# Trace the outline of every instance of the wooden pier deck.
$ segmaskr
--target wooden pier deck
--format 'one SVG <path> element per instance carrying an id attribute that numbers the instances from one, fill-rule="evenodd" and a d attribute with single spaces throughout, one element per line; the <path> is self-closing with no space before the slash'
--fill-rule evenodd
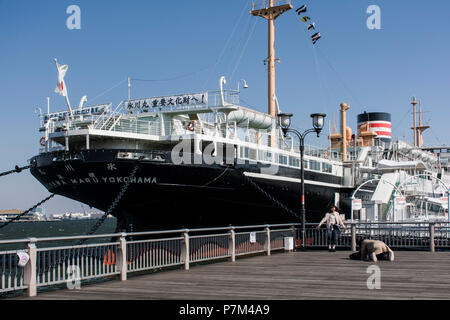
<path id="1" fill-rule="evenodd" d="M 70 290 L 66 289 L 38 293 L 37 297 L 30 299 L 39 300 L 68 299 L 73 300 L 86 299 L 90 300 L 111 299 L 154 299 L 225 300 L 270 299 L 276 300 L 315 299 L 450 299 L 450 252 L 438 252 L 396 251 L 395 262 L 383 261 L 376 263 L 381 269 L 381 289 L 368 290 L 367 280 L 371 274 L 367 273 L 367 269 L 373 262 L 355 261 L 348 259 L 349 251 L 340 251 L 333 253 L 326 251 L 305 251 L 307 252 L 277 253 L 268 256 L 258 256 L 239 259 L 235 262 L 226 261 L 203 265 L 192 266 L 188 271 L 181 269 L 130 277 L 127 281 L 114 280 L 96 284 L 82 285 L 81 289 Z"/>

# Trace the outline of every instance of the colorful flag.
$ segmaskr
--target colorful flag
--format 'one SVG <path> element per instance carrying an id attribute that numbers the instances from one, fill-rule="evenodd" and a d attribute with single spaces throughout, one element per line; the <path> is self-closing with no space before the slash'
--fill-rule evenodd
<path id="1" fill-rule="evenodd" d="M 311 37 L 312 39 L 313 44 L 315 44 L 321 37 L 320 33 L 316 33 Z"/>
<path id="2" fill-rule="evenodd" d="M 303 5 L 297 9 L 296 10 L 296 11 L 299 16 L 302 12 L 303 13 L 307 11 L 307 9 L 306 5 Z"/>
<path id="3" fill-rule="evenodd" d="M 302 21 L 305 22 L 311 19 L 307 16 L 303 17 L 302 16 Z"/>
<path id="4" fill-rule="evenodd" d="M 314 22 L 310 24 L 307 28 L 309 31 L 312 30 L 316 29 L 315 28 L 315 23 Z"/>

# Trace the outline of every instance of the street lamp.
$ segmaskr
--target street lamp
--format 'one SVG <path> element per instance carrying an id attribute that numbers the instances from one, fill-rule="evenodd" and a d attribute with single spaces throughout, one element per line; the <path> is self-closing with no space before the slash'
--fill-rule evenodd
<path id="1" fill-rule="evenodd" d="M 240 79 L 238 82 L 238 86 L 237 91 L 239 94 L 240 90 L 240 82 L 243 82 L 243 88 L 246 88 L 244 89 L 248 88 L 248 86 L 245 80 L 244 79 Z"/>
<path id="2" fill-rule="evenodd" d="M 292 114 L 280 113 L 282 114 L 278 114 L 279 124 L 285 137 L 288 132 L 294 133 L 299 138 L 300 144 L 300 155 L 301 177 L 301 207 L 300 211 L 302 218 L 302 248 L 305 249 L 305 238 L 306 234 L 305 219 L 305 200 L 304 193 L 305 195 L 304 186 L 304 164 L 303 160 L 304 154 L 304 140 L 307 134 L 313 132 L 317 133 L 317 138 L 319 136 L 324 124 L 324 119 L 326 116 L 326 114 L 319 113 L 311 114 L 313 124 L 313 128 L 307 130 L 302 133 L 294 129 L 289 128 L 291 124 L 291 120 Z"/>

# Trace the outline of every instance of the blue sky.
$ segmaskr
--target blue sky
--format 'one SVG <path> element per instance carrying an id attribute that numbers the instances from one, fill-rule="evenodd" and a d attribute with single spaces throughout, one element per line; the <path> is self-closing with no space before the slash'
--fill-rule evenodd
<path id="1" fill-rule="evenodd" d="M 228 89 L 236 89 L 238 79 L 245 79 L 250 87 L 240 94 L 245 103 L 262 111 L 267 110 L 266 91 L 266 73 L 263 61 L 267 56 L 267 22 L 249 15 L 251 1 L 242 0 L 146 1 L 65 0 L 51 1 L 0 0 L 0 105 L 2 112 L 0 124 L 1 171 L 10 169 L 16 164 L 22 165 L 39 150 L 38 118 L 33 112 L 38 105 L 45 110 L 47 96 L 51 97 L 51 111 L 65 110 L 64 98 L 54 93 L 57 77 L 53 58 L 57 57 L 60 63 L 69 65 L 66 81 L 72 105 L 77 105 L 82 95 L 87 95 L 89 104 L 108 102 L 118 103 L 127 96 L 126 78 L 153 79 L 179 78 L 172 81 L 132 82 L 132 97 L 147 97 L 218 89 L 219 76 L 226 75 Z M 420 1 L 414 0 L 339 0 L 293 1 L 295 9 L 305 3 L 308 7 L 308 14 L 323 37 L 313 46 L 305 27 L 293 10 L 276 20 L 276 55 L 282 60 L 277 66 L 277 95 L 282 111 L 295 113 L 294 126 L 302 130 L 311 127 L 309 114 L 318 111 L 327 113 L 330 120 L 334 112 L 338 123 L 339 104 L 344 101 L 351 105 L 348 121 L 355 131 L 357 113 L 383 111 L 392 113 L 393 135 L 412 141 L 410 97 L 415 96 L 422 101 L 425 122 L 430 121 L 433 128 L 425 132 L 424 139 L 427 145 L 448 144 L 450 111 L 449 60 L 450 2 L 445 0 Z M 25 209 L 46 196 L 48 192 L 26 172 L 2 178 L 0 182 L 0 207 Z M 49 213 L 81 210 L 80 204 L 58 197 L 45 206 Z M 81 8 L 81 30 L 70 30 L 66 27 L 67 7 L 74 4 Z M 370 30 L 366 27 L 367 7 L 374 4 L 381 8 L 381 30 Z M 320 139 L 308 137 L 308 143 L 326 145 L 326 130 Z"/>

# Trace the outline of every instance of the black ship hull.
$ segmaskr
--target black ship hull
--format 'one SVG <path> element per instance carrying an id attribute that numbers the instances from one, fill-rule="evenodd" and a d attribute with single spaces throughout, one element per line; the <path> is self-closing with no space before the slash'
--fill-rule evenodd
<path id="1" fill-rule="evenodd" d="M 299 222 L 300 192 L 299 169 L 279 167 L 275 175 L 265 175 L 261 165 L 249 163 L 224 165 L 214 164 L 175 164 L 171 161 L 169 152 L 146 153 L 157 156 L 158 161 L 152 160 L 120 159 L 117 152 L 127 152 L 127 150 L 86 150 L 75 153 L 61 152 L 44 153 L 31 159 L 31 174 L 51 192 L 76 200 L 103 211 L 109 210 L 128 181 L 128 188 L 111 212 L 118 220 L 118 230 L 135 231 L 184 228 Z M 340 186 L 342 182 L 337 176 L 305 171 L 306 222 L 318 222 L 330 206 L 335 203 L 336 196 L 344 191 Z M 340 205 L 344 212 L 348 212 L 348 203 L 341 198 Z M 130 178 L 135 166 L 138 166 L 135 176 Z M 286 207 L 297 213 L 295 217 Z"/>

